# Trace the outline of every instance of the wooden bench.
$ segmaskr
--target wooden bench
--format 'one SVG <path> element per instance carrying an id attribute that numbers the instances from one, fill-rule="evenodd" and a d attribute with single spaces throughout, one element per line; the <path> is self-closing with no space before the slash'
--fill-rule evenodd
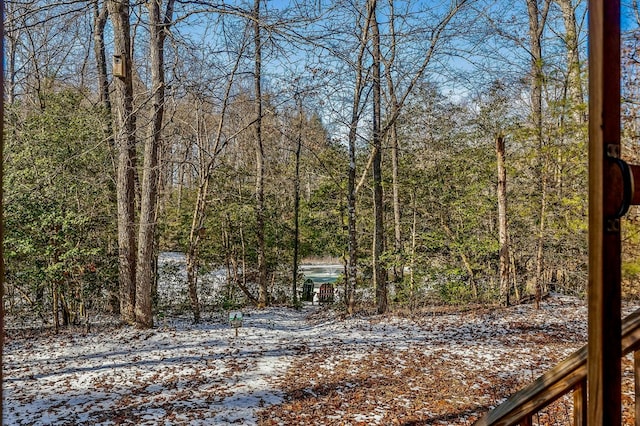
<path id="1" fill-rule="evenodd" d="M 334 301 L 334 291 L 333 284 L 327 283 L 321 285 L 319 292 L 319 299 L 318 299 L 320 303 L 333 303 Z"/>
<path id="2" fill-rule="evenodd" d="M 303 286 L 302 297 L 302 301 L 311 302 L 313 302 L 314 296 L 314 284 L 313 280 L 309 279 L 308 279 L 304 282 Z"/>

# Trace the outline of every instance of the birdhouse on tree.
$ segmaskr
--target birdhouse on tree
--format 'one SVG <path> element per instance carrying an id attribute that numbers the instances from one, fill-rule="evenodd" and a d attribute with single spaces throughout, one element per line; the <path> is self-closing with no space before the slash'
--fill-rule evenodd
<path id="1" fill-rule="evenodd" d="M 113 57 L 112 68 L 112 72 L 113 76 L 121 78 L 125 78 L 126 66 L 125 59 L 123 56 L 119 55 L 114 55 Z"/>

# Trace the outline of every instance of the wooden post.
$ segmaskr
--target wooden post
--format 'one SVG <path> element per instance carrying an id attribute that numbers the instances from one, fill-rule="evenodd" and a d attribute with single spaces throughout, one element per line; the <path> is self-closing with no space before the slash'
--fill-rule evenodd
<path id="1" fill-rule="evenodd" d="M 588 425 L 621 425 L 621 314 L 620 305 L 621 249 L 619 220 L 612 219 L 621 204 L 623 190 L 620 167 L 610 158 L 619 155 L 620 139 L 620 0 L 589 0 L 589 255 L 588 374 Z"/>
<path id="2" fill-rule="evenodd" d="M 574 426 L 587 426 L 587 380 L 585 379 L 580 382 L 576 387 L 573 392 L 574 413 L 573 422 Z"/>
<path id="3" fill-rule="evenodd" d="M 634 415 L 635 422 L 635 426 L 640 426 L 640 351 L 634 351 L 634 375 L 635 409 L 635 417 Z"/>

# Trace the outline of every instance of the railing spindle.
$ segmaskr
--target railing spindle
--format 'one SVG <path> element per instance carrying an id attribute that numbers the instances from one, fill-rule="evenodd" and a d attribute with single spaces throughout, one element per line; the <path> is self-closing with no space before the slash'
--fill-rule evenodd
<path id="1" fill-rule="evenodd" d="M 573 391 L 574 415 L 574 426 L 587 426 L 587 383 L 586 378 L 578 384 Z"/>
<path id="2" fill-rule="evenodd" d="M 573 392 L 574 412 L 574 425 L 586 426 L 587 422 L 587 346 L 584 346 L 566 359 L 548 371 L 526 387 L 517 392 L 497 407 L 487 413 L 473 425 L 478 426 L 514 426 L 518 424 L 527 426 L 532 424 L 533 416 L 551 403 L 564 395 Z M 635 408 L 636 414 L 635 426 L 640 426 L 640 308 L 623 320 L 621 347 L 622 356 L 634 351 L 634 371 L 636 404 Z"/>
<path id="3" fill-rule="evenodd" d="M 635 425 L 640 426 L 640 350 L 636 350 L 638 351 L 634 351 L 634 381 L 635 403 Z"/>

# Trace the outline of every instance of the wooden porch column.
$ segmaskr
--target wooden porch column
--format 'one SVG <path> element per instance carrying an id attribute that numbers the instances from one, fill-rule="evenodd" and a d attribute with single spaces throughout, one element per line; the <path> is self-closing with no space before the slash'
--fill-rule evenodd
<path id="1" fill-rule="evenodd" d="M 621 425 L 621 316 L 620 303 L 621 249 L 619 220 L 614 218 L 622 203 L 623 183 L 621 168 L 615 159 L 620 153 L 620 0 L 589 0 L 589 268 L 588 361 L 588 425 Z"/>

